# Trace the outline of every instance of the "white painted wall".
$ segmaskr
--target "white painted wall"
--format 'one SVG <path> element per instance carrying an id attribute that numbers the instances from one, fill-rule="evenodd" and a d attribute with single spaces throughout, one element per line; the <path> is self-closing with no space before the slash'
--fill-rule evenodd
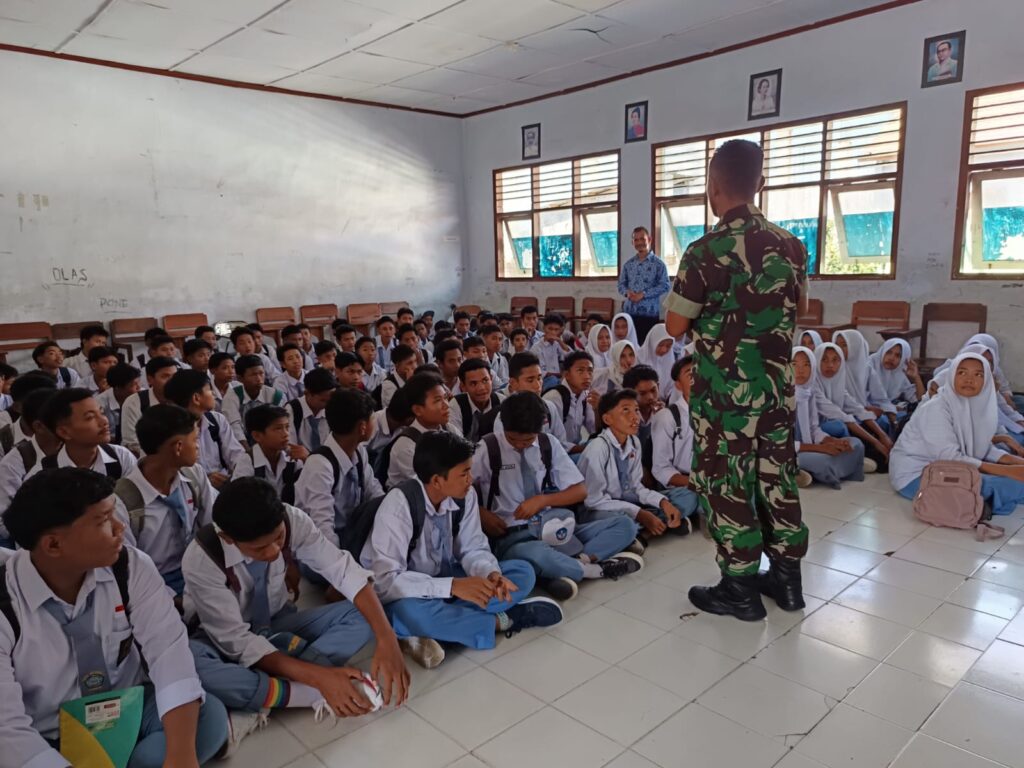
<path id="1" fill-rule="evenodd" d="M 447 306 L 461 286 L 461 128 L 457 119 L 222 87 L 12 53 L 0 53 L 0 322 L 31 320 L 67 321 L 203 311 L 214 319 L 251 319 L 259 306 L 406 300 L 420 308 Z"/>
<path id="2" fill-rule="evenodd" d="M 651 143 L 623 144 L 623 108 L 626 103 L 650 100 L 650 143 L 745 128 L 748 75 L 778 68 L 784 69 L 781 122 L 907 100 L 908 116 L 897 275 L 895 281 L 813 281 L 811 294 L 825 301 L 827 322 L 847 321 L 852 301 L 862 298 L 912 301 L 915 321 L 925 302 L 934 300 L 984 302 L 989 306 L 989 328 L 1002 340 L 1004 367 L 1018 386 L 1024 386 L 1023 283 L 950 280 L 964 96 L 967 89 L 1024 81 L 1024 58 L 1020 52 L 1021 0 L 929 0 L 675 68 L 663 70 L 560 97 L 470 118 L 465 122 L 463 165 L 466 170 L 467 258 L 462 300 L 505 309 L 511 295 L 612 295 L 615 286 L 599 282 L 496 282 L 494 268 L 492 169 L 520 164 L 520 125 L 542 123 L 543 161 L 621 147 L 622 259 L 631 257 L 628 233 L 634 225 L 651 225 Z M 921 90 L 920 73 L 924 38 L 967 29 L 964 82 Z"/>

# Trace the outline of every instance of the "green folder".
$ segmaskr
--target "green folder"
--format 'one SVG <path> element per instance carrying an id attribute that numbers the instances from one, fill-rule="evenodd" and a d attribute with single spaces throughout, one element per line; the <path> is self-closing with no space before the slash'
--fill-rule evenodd
<path id="1" fill-rule="evenodd" d="M 143 710 L 143 687 L 137 686 L 93 695 L 65 702 L 60 707 L 59 719 L 60 753 L 76 768 L 126 768 L 139 736 Z"/>

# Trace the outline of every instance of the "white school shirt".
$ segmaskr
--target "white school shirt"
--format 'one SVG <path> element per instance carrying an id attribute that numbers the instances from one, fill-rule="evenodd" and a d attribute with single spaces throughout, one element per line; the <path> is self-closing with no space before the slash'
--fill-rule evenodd
<path id="1" fill-rule="evenodd" d="M 375 412 L 372 418 L 375 426 L 372 438 L 365 444 L 367 449 L 368 453 L 373 454 L 383 450 L 391 440 L 392 434 L 385 410 L 383 409 Z"/>
<path id="2" fill-rule="evenodd" d="M 56 373 L 56 388 L 59 390 L 67 388 L 76 388 L 81 386 L 81 377 L 75 369 L 61 366 L 68 374 L 68 380 L 67 384 L 59 369 Z"/>
<path id="3" fill-rule="evenodd" d="M 237 595 L 227 586 L 224 573 L 209 557 L 197 541 L 192 541 L 182 559 L 182 569 L 185 581 L 184 600 L 186 616 L 197 615 L 207 635 L 225 658 L 244 667 L 250 667 L 266 656 L 279 650 L 265 637 L 253 633 L 250 628 L 253 581 L 245 564 L 252 561 L 244 556 L 235 545 L 222 541 L 225 567 L 232 570 L 241 588 Z M 307 515 L 300 510 L 286 504 L 290 535 L 289 545 L 295 560 L 317 573 L 349 600 L 353 600 L 369 581 L 372 574 L 362 568 L 349 553 L 338 549 L 325 539 Z M 290 601 L 285 579 L 286 563 L 282 553 L 270 564 L 267 575 L 269 605 L 271 617 L 281 611 Z"/>
<path id="4" fill-rule="evenodd" d="M 77 386 L 81 388 L 87 389 L 95 395 L 100 393 L 99 385 L 96 383 L 94 374 L 90 371 L 89 373 L 81 378 Z"/>
<path id="5" fill-rule="evenodd" d="M 551 342 L 543 338 L 531 347 L 530 351 L 537 356 L 540 361 L 542 371 L 545 376 L 561 374 L 561 364 L 568 353 L 565 351 L 557 341 Z"/>
<path id="6" fill-rule="evenodd" d="M 272 467 L 264 452 L 259 444 L 254 443 L 251 449 L 252 455 L 244 451 L 236 463 L 235 468 L 231 476 L 231 481 L 243 477 L 255 477 L 257 468 L 265 467 L 264 478 L 273 485 L 279 496 L 284 488 L 284 471 L 289 463 L 294 463 L 296 471 L 300 471 L 304 465 L 301 460 L 291 460 L 283 453 L 279 456 L 276 468 Z"/>
<path id="7" fill-rule="evenodd" d="M 643 472 L 640 441 L 636 436 L 629 436 L 624 445 L 620 446 L 610 429 L 604 429 L 600 434 L 589 442 L 583 452 L 579 462 L 579 469 L 586 478 L 587 496 L 584 503 L 588 510 L 624 511 L 634 519 L 642 507 L 623 499 L 615 457 L 612 451 L 616 451 L 627 460 L 630 471 L 631 483 L 641 503 L 646 506 L 659 508 L 665 496 L 643 486 Z"/>
<path id="8" fill-rule="evenodd" d="M 508 361 L 502 354 L 498 353 L 492 357 L 488 357 L 488 361 L 491 367 L 492 381 L 492 390 L 495 392 L 502 392 L 507 388 L 509 379 L 509 370 Z"/>
<path id="9" fill-rule="evenodd" d="M 27 472 L 20 452 L 13 447 L 0 461 L 0 509 L 6 510 L 13 498 L 24 481 Z M 38 442 L 37 438 L 33 436 L 28 441 L 35 451 L 37 465 L 45 455 Z"/>
<path id="10" fill-rule="evenodd" d="M 398 346 L 398 340 L 395 337 L 386 348 L 378 339 L 376 354 L 376 364 L 386 371 L 390 371 L 392 367 L 391 360 L 391 351 Z"/>
<path id="11" fill-rule="evenodd" d="M 317 363 L 316 356 L 312 350 L 308 352 L 300 347 L 300 351 L 303 356 L 303 369 L 305 373 L 317 367 Z M 279 367 L 283 373 L 283 368 Z"/>
<path id="12" fill-rule="evenodd" d="M 147 555 L 128 546 L 128 593 L 132 619 L 129 624 L 112 568 L 97 568 L 87 574 L 73 606 L 58 599 L 37 571 L 27 550 L 16 551 L 7 561 L 6 583 L 21 630 L 17 644 L 6 619 L 0 619 L 0 764 L 4 768 L 62 768 L 71 764 L 43 739 L 57 739 L 60 704 L 81 697 L 73 645 L 44 605 L 52 599 L 69 619 L 82 614 L 92 593 L 96 633 L 101 637 L 112 689 L 123 689 L 152 680 L 158 716 L 162 717 L 172 709 L 206 698 L 195 670 L 186 629 L 162 580 Z M 134 640 L 124 661 L 117 663 L 122 642 L 131 636 Z M 148 666 L 148 674 L 143 668 L 143 658 Z"/>
<path id="13" fill-rule="evenodd" d="M 22 441 L 30 439 L 31 437 L 23 431 L 20 417 L 13 423 L 12 430 L 12 436 L 13 440 L 12 444 L 12 448 Z M 3 446 L 0 446 L 0 457 L 4 456 Z M 7 425 L 0 425 L 0 429 Z"/>
<path id="14" fill-rule="evenodd" d="M 528 330 L 528 337 L 527 350 L 530 350 L 544 338 L 544 331 L 540 328 L 536 328 L 531 334 Z"/>
<path id="15" fill-rule="evenodd" d="M 137 458 L 127 449 L 118 445 L 111 444 L 107 447 L 114 452 L 115 456 L 109 456 L 102 448 L 97 448 L 97 455 L 92 465 L 86 468 L 99 474 L 110 476 L 108 466 L 119 462 L 121 469 L 121 477 L 125 477 L 134 470 L 137 464 Z M 68 468 L 77 466 L 69 457 L 66 446 L 62 446 L 56 455 L 56 463 L 58 468 Z M 42 459 L 37 457 L 37 462 L 28 472 L 25 476 L 25 481 L 42 470 Z"/>
<path id="16" fill-rule="evenodd" d="M 570 399 L 568 413 L 562 419 L 563 407 L 562 395 L 555 389 L 551 389 L 543 396 L 544 400 L 554 405 L 557 411 L 557 420 L 562 422 L 566 441 L 575 445 L 583 442 L 583 429 L 591 436 L 596 431 L 594 410 L 588 402 L 589 390 L 585 390 L 578 394 L 574 394 L 570 387 L 569 392 Z M 569 387 L 563 380 L 562 385 Z"/>
<path id="17" fill-rule="evenodd" d="M 233 379 L 229 384 L 227 390 L 223 394 L 218 388 L 211 373 L 209 376 L 211 388 L 216 402 L 215 410 L 218 412 L 222 412 L 223 401 L 226 393 L 231 391 L 231 387 L 236 385 L 236 383 Z"/>
<path id="18" fill-rule="evenodd" d="M 198 462 L 207 473 L 216 472 L 230 475 L 240 460 L 245 454 L 245 450 L 234 433 L 226 417 L 221 413 L 214 411 L 209 411 L 199 419 L 200 428 L 199 437 L 199 457 Z M 211 425 L 209 419 L 213 419 L 219 428 L 220 448 L 210 432 Z"/>
<path id="19" fill-rule="evenodd" d="M 542 491 L 546 471 L 542 460 L 538 439 L 521 454 L 509 444 L 502 431 L 495 430 L 501 455 L 501 472 L 499 482 L 500 493 L 495 497 L 493 512 L 504 520 L 510 529 L 528 524 L 527 520 L 515 520 L 514 511 L 525 498 L 519 462 L 525 458 L 528 468 L 534 471 L 537 488 Z M 551 482 L 560 492 L 583 482 L 584 478 L 565 450 L 556 440 L 551 440 L 552 453 Z M 472 475 L 475 480 L 481 503 L 486 503 L 491 485 L 491 472 L 486 443 L 481 442 L 474 455 L 472 463 Z M 496 426 L 502 421 L 499 416 Z"/>
<path id="20" fill-rule="evenodd" d="M 463 422 L 462 411 L 454 397 L 453 397 L 450 403 L 448 427 L 448 431 L 468 439 Z M 470 408 L 471 414 L 487 414 L 495 407 L 500 406 L 492 406 L 490 397 L 486 408 L 480 409 L 467 394 L 467 398 Z"/>
<path id="21" fill-rule="evenodd" d="M 651 421 L 652 453 L 652 475 L 665 488 L 671 487 L 669 482 L 675 474 L 689 475 L 692 471 L 693 433 L 689 421 L 689 408 L 684 398 L 680 397 L 675 403 L 680 413 L 680 425 L 678 430 L 669 407 L 663 408 L 654 415 Z"/>
<path id="22" fill-rule="evenodd" d="M 368 374 L 365 370 L 362 374 L 362 380 L 364 388 L 367 393 L 372 393 L 377 387 L 381 385 L 385 378 L 387 373 L 381 366 L 374 362 L 370 372 Z"/>
<path id="23" fill-rule="evenodd" d="M 443 500 L 438 509 L 432 504 L 421 482 L 417 478 L 416 489 L 423 495 L 426 514 L 419 540 L 410 558 L 407 551 L 414 531 L 408 501 L 401 489 L 392 489 L 379 507 L 371 535 L 361 554 L 361 565 L 374 571 L 374 589 L 383 603 L 405 598 L 448 599 L 452 596 L 452 576 L 440 577 L 441 554 L 436 545 L 445 533 L 450 537 L 452 532 L 451 517 L 458 507 L 457 501 L 449 497 Z M 465 507 L 458 533 L 451 541 L 451 552 L 454 563 L 460 565 L 467 576 L 485 578 L 500 568 L 481 526 L 479 508 L 474 490 L 470 488 L 465 500 Z"/>
<path id="24" fill-rule="evenodd" d="M 289 372 L 284 372 L 274 378 L 273 383 L 273 388 L 281 392 L 285 397 L 289 401 L 303 396 L 305 392 L 304 382 L 302 378 L 298 379 L 293 378 Z"/>
<path id="25" fill-rule="evenodd" d="M 126 398 L 121 407 L 121 444 L 130 450 L 136 455 L 141 455 L 141 448 L 138 441 L 136 430 L 136 425 L 142 414 L 142 406 L 140 398 L 141 392 L 136 392 Z M 148 391 L 150 406 L 157 404 L 156 396 Z"/>
<path id="26" fill-rule="evenodd" d="M 401 482 L 415 477 L 415 472 L 413 466 L 413 459 L 415 451 L 415 445 L 410 438 L 400 435 L 394 439 L 390 455 L 387 482 L 387 489 L 393 488 Z M 416 418 L 409 427 L 423 433 L 431 431 Z"/>
<path id="27" fill-rule="evenodd" d="M 554 438 L 568 452 L 575 444 L 568 440 L 565 425 L 562 420 L 561 411 L 561 403 L 556 404 L 550 400 L 544 400 L 549 412 L 549 420 L 544 431 Z M 500 418 L 495 420 L 494 431 L 496 434 L 504 432 L 504 427 Z M 511 393 L 505 393 L 504 399 L 508 397 Z"/>
<path id="28" fill-rule="evenodd" d="M 301 445 L 311 451 L 313 450 L 312 437 L 312 427 L 308 420 L 312 416 L 316 416 L 321 447 L 326 443 L 331 434 L 323 408 L 319 413 L 314 413 L 304 397 L 299 397 L 298 401 L 301 410 L 302 418 L 300 429 L 296 431 L 294 421 L 294 407 L 290 402 L 285 409 L 289 411 L 289 440 L 291 444 Z"/>
<path id="29" fill-rule="evenodd" d="M 12 414 L 7 410 L 13 402 L 12 401 L 0 411 L 0 428 L 1 428 L 11 423 L 17 419 L 12 419 Z M 5 395 L 1 397 L 9 398 L 10 396 Z"/>
<path id="30" fill-rule="evenodd" d="M 144 504 L 142 527 L 138 541 L 134 536 L 124 507 L 119 500 L 115 507 L 116 513 L 126 525 L 124 535 L 126 541 L 149 555 L 161 574 L 169 573 L 181 567 L 181 559 L 187 545 L 197 529 L 211 522 L 213 505 L 217 495 L 203 471 L 194 467 L 188 468 L 187 475 L 180 472 L 172 483 L 170 493 L 180 487 L 188 512 L 188 523 L 184 530 L 178 514 L 159 499 L 163 495 L 154 488 L 144 476 L 141 467 L 137 466 L 127 477 L 140 491 Z M 199 500 L 195 499 L 185 477 L 197 484 Z"/>
<path id="31" fill-rule="evenodd" d="M 223 399 L 221 412 L 227 419 L 236 437 L 240 441 L 246 440 L 242 410 L 243 406 L 253 401 L 264 404 L 281 404 L 285 401 L 283 395 L 273 388 L 264 384 L 256 398 L 252 398 L 241 384 L 235 384 L 228 390 Z"/>
<path id="32" fill-rule="evenodd" d="M 388 407 L 396 392 L 405 385 L 406 381 L 394 371 L 390 375 L 394 378 L 394 381 L 386 377 L 381 385 L 381 404 L 384 409 Z"/>
<path id="33" fill-rule="evenodd" d="M 78 373 L 81 378 L 84 378 L 91 374 L 91 369 L 87 355 L 80 352 L 64 359 L 64 366 L 74 370 Z"/>
<path id="34" fill-rule="evenodd" d="M 344 527 L 346 515 L 352 510 L 343 506 L 348 498 L 348 473 L 355 465 L 346 452 L 340 448 L 332 434 L 324 443 L 325 447 L 332 452 L 339 464 L 339 479 L 333 492 L 334 472 L 329 460 L 324 456 L 313 454 L 307 458 L 295 489 L 295 505 L 307 514 L 327 540 L 335 546 L 340 545 L 336 529 Z M 365 502 L 384 495 L 384 491 L 374 474 L 364 445 L 360 445 L 356 452 L 356 460 L 362 463 L 363 481 L 361 489 L 361 501 Z"/>

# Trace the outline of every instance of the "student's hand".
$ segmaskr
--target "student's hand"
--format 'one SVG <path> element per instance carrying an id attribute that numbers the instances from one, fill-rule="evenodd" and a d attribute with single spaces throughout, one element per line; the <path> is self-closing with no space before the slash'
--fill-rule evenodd
<path id="1" fill-rule="evenodd" d="M 680 526 L 682 516 L 680 511 L 666 499 L 661 502 L 660 507 L 668 519 L 667 526 L 669 528 L 676 528 Z"/>
<path id="2" fill-rule="evenodd" d="M 511 600 L 511 593 L 518 591 L 518 588 L 513 582 L 502 575 L 500 571 L 495 571 L 488 575 L 488 581 L 491 583 L 493 591 L 493 597 L 502 602 L 507 602 Z"/>
<path id="3" fill-rule="evenodd" d="M 494 593 L 494 585 L 487 579 L 480 577 L 453 578 L 451 592 L 452 596 L 474 604 L 481 608 L 485 609 Z"/>
<path id="4" fill-rule="evenodd" d="M 322 672 L 318 672 L 315 685 L 336 715 L 340 717 L 353 717 L 362 715 L 371 711 L 372 705 L 360 689 L 356 687 L 356 681 L 362 680 L 364 673 L 359 669 L 352 667 L 324 667 Z M 376 664 L 376 652 L 374 658 Z"/>
<path id="5" fill-rule="evenodd" d="M 411 679 L 396 637 L 392 634 L 390 640 L 385 642 L 378 640 L 371 664 L 370 674 L 377 682 L 381 690 L 382 697 L 385 705 L 389 705 L 393 702 L 396 707 L 400 706 L 407 700 Z"/>
<path id="6" fill-rule="evenodd" d="M 636 522 L 642 526 L 648 533 L 654 536 L 659 536 L 663 534 L 667 528 L 666 524 L 655 514 L 647 510 L 641 509 L 637 516 Z"/>
<path id="7" fill-rule="evenodd" d="M 503 536 L 507 533 L 507 524 L 501 517 L 490 511 L 481 507 L 480 510 L 481 526 L 486 535 L 490 538 L 499 538 Z"/>
<path id="8" fill-rule="evenodd" d="M 587 396 L 587 401 L 590 405 L 592 409 L 596 412 L 600 401 L 601 395 L 602 394 L 595 390 L 590 390 Z"/>
<path id="9" fill-rule="evenodd" d="M 208 478 L 212 486 L 218 490 L 228 483 L 230 478 L 225 474 L 218 472 L 208 473 Z"/>
<path id="10" fill-rule="evenodd" d="M 920 378 L 920 374 L 918 366 L 915 360 L 911 359 L 908 363 L 906 369 L 906 375 L 909 379 L 914 380 Z"/>
<path id="11" fill-rule="evenodd" d="M 652 408 L 652 415 L 665 408 L 666 406 L 665 401 L 659 399 L 653 403 Z"/>
<path id="12" fill-rule="evenodd" d="M 300 445 L 290 444 L 287 453 L 292 460 L 306 461 L 311 453 L 305 447 Z"/>
<path id="13" fill-rule="evenodd" d="M 1024 456 L 1024 447 L 1014 439 L 1006 435 L 997 435 L 992 438 L 992 443 L 998 445 L 1002 445 L 1013 454 L 1019 456 Z"/>
<path id="14" fill-rule="evenodd" d="M 841 445 L 834 443 L 823 443 L 818 446 L 818 451 L 829 456 L 837 456 L 845 452 Z"/>
<path id="15" fill-rule="evenodd" d="M 543 496 L 538 495 L 525 500 L 515 509 L 514 517 L 519 520 L 525 520 L 531 518 L 545 508 L 546 504 Z"/>

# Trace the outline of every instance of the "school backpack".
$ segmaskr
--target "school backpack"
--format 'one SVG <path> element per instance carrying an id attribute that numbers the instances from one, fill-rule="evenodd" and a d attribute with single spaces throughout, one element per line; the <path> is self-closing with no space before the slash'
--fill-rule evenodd
<path id="1" fill-rule="evenodd" d="M 0 448 L 3 454 L 8 453 L 14 445 L 14 435 L 13 430 L 14 426 L 14 422 L 11 422 L 0 429 Z"/>
<path id="2" fill-rule="evenodd" d="M 383 409 L 382 396 L 383 381 L 370 393 L 375 403 L 376 410 Z M 393 373 L 388 373 L 384 380 L 385 381 L 389 381 L 398 388 L 399 386 L 398 382 Z"/>
<path id="3" fill-rule="evenodd" d="M 115 482 L 114 493 L 124 505 L 129 519 L 129 526 L 137 542 L 145 524 L 145 503 L 140 490 L 134 482 L 128 478 L 122 477 Z M 205 507 L 205 490 L 208 485 L 204 472 L 197 464 L 190 467 L 183 467 L 178 470 L 183 476 L 184 481 L 192 495 L 194 506 L 197 510 Z"/>
<path id="4" fill-rule="evenodd" d="M 914 514 L 918 519 L 935 526 L 975 530 L 975 538 L 979 541 L 1004 536 L 1005 529 L 987 522 L 992 512 L 987 509 L 981 493 L 981 474 L 976 468 L 963 462 L 947 461 L 937 461 L 926 466 L 921 478 L 919 489 L 913 501 Z"/>
<path id="5" fill-rule="evenodd" d="M 34 446 L 31 440 L 21 440 L 15 447 L 22 459 L 26 475 L 34 467 L 38 457 Z"/>
<path id="6" fill-rule="evenodd" d="M 107 477 L 113 480 L 118 480 L 121 478 L 123 469 L 116 451 L 109 444 L 101 444 L 97 447 L 108 457 L 115 460 L 107 466 Z M 54 469 L 58 468 L 58 454 L 52 454 L 52 455 L 41 458 L 40 465 L 42 469 Z"/>
<path id="7" fill-rule="evenodd" d="M 473 418 L 473 414 L 469 396 L 467 393 L 460 393 L 453 398 L 460 411 L 460 414 L 462 419 L 463 435 L 466 439 L 470 439 L 470 429 L 472 425 Z M 490 400 L 490 409 L 487 414 L 497 411 L 500 406 L 501 400 L 496 394 L 492 393 Z M 481 414 L 480 418 L 481 422 L 486 414 Z M 480 430 L 480 422 L 478 422 L 478 433 Z"/>
<path id="8" fill-rule="evenodd" d="M 282 488 L 280 492 L 280 497 L 281 501 L 287 504 L 294 505 L 295 501 L 295 485 L 301 473 L 301 469 L 297 469 L 297 463 L 293 460 L 288 460 L 282 474 Z M 266 465 L 258 467 L 254 467 L 254 476 L 260 479 L 269 480 L 268 475 L 268 469 Z M 251 456 L 251 448 L 247 452 Z M 279 460 L 284 459 L 283 455 Z"/>
<path id="9" fill-rule="evenodd" d="M 482 438 L 487 450 L 490 473 L 490 481 L 487 502 L 483 507 L 489 510 L 493 510 L 493 502 L 500 493 L 500 474 L 502 467 L 501 451 L 497 436 L 492 433 Z M 552 486 L 551 474 L 552 464 L 552 448 L 550 435 L 543 433 L 538 433 L 538 442 L 541 454 L 542 463 L 545 469 L 545 474 L 541 488 L 542 492 Z"/>
<path id="10" fill-rule="evenodd" d="M 145 412 L 151 406 L 150 389 L 139 390 L 138 394 L 140 406 L 140 412 Z"/>
<path id="11" fill-rule="evenodd" d="M 296 440 L 298 440 L 298 435 L 303 423 L 303 413 L 300 400 L 296 398 L 288 402 L 288 406 L 292 414 L 292 421 L 296 435 Z"/>
<path id="12" fill-rule="evenodd" d="M 234 392 L 238 399 L 240 408 L 244 401 L 245 391 L 243 385 L 236 385 L 231 388 Z M 271 404 L 276 406 L 280 406 L 285 396 L 280 390 L 274 389 Z"/>
<path id="13" fill-rule="evenodd" d="M 236 595 L 240 593 L 241 586 L 234 571 L 226 566 L 225 555 L 222 541 L 212 523 L 201 527 L 196 533 L 195 540 L 201 548 L 224 575 L 226 586 Z M 286 564 L 285 578 L 287 590 L 294 595 L 298 595 L 301 573 L 292 551 L 290 544 L 291 529 L 289 516 L 287 510 L 284 517 L 285 531 L 285 539 L 281 552 Z"/>
<path id="14" fill-rule="evenodd" d="M 358 560 L 372 532 L 376 515 L 385 496 L 381 496 L 365 502 L 357 507 L 350 513 L 344 529 L 339 532 L 340 548 L 349 552 Z M 395 486 L 405 497 L 410 510 L 413 532 L 408 546 L 406 562 L 410 560 L 417 546 L 425 523 L 426 511 L 423 491 L 417 479 L 408 479 Z M 465 511 L 465 499 L 456 499 L 457 508 L 452 514 L 451 526 L 453 539 L 457 537 Z"/>
<path id="15" fill-rule="evenodd" d="M 230 466 L 225 459 L 222 445 L 220 428 L 215 418 L 211 412 L 204 412 L 203 416 L 206 420 L 208 424 L 208 430 L 210 435 L 217 447 L 220 462 L 221 466 L 226 469 Z"/>
<path id="16" fill-rule="evenodd" d="M 321 446 L 309 454 L 325 457 L 332 468 L 333 478 L 331 491 L 332 495 L 336 492 L 341 476 L 340 464 L 337 459 L 333 451 L 327 446 Z M 355 465 L 357 472 L 359 486 L 361 494 L 364 484 L 364 466 L 362 460 L 357 450 L 356 455 Z"/>
<path id="17" fill-rule="evenodd" d="M 402 428 L 379 454 L 373 464 L 373 471 L 375 476 L 382 485 L 386 487 L 390 465 L 391 452 L 396 441 L 403 436 L 409 438 L 416 445 L 423 433 L 411 426 Z"/>
<path id="18" fill-rule="evenodd" d="M 59 367 L 58 370 L 58 374 L 60 378 L 63 383 L 64 388 L 69 388 L 71 385 L 71 375 L 67 367 Z"/>

